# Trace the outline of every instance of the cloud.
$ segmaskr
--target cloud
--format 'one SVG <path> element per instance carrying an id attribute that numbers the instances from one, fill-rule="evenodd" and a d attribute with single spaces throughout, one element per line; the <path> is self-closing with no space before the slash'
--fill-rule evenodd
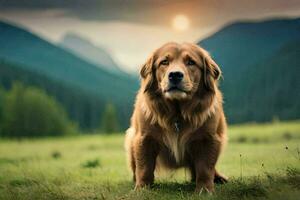
<path id="1" fill-rule="evenodd" d="M 208 28 L 199 28 L 195 27 L 185 32 L 180 32 L 173 30 L 171 26 L 167 26 L 163 27 L 155 25 L 130 23 L 131 22 L 111 21 L 88 21 L 70 17 L 61 17 L 57 18 L 57 14 L 60 15 L 63 10 L 47 10 L 46 12 L 36 11 L 32 11 L 29 13 L 18 13 L 18 11 L 6 13 L 0 13 L 0 18 L 2 18 L 27 27 L 31 31 L 54 43 L 59 42 L 64 35 L 71 32 L 82 36 L 89 39 L 96 45 L 103 47 L 111 52 L 116 61 L 130 71 L 134 71 L 138 69 L 152 51 L 166 42 L 173 41 L 181 42 L 185 41 L 194 42 L 216 29 L 218 27 Z M 22 14 L 27 14 L 25 19 Z"/>
<path id="2" fill-rule="evenodd" d="M 109 49 L 115 59 L 129 70 L 136 70 L 153 50 L 165 42 L 173 40 L 178 42 L 185 41 L 194 42 L 211 33 L 225 24 L 235 21 L 249 19 L 260 20 L 265 17 L 284 16 L 300 16 L 300 0 L 294 0 L 187 0 L 89 0 L 0 0 L 0 19 L 5 19 L 29 28 L 32 31 L 53 42 L 58 42 L 63 35 L 69 32 L 77 33 L 89 39 L 96 45 L 102 46 Z M 191 23 L 191 28 L 186 31 L 180 33 L 173 30 L 171 26 L 172 19 L 179 14 L 183 14 L 189 18 Z"/>
<path id="3" fill-rule="evenodd" d="M 300 4 L 299 0 L 254 0 L 250 1 L 242 0 L 191 0 L 187 1 L 183 0 L 105 0 L 47 0 L 4 0 L 0 1 L 0 10 L 47 10 L 51 9 L 58 10 L 64 10 L 64 15 L 67 16 L 90 21 L 123 21 L 135 23 L 162 25 L 167 25 L 174 15 L 181 13 L 184 14 L 193 19 L 193 24 L 197 26 L 207 26 L 212 23 L 217 23 L 220 21 L 227 20 L 238 16 L 244 18 L 256 16 L 259 17 L 269 15 L 288 15 L 289 13 L 293 15 L 300 15 Z"/>

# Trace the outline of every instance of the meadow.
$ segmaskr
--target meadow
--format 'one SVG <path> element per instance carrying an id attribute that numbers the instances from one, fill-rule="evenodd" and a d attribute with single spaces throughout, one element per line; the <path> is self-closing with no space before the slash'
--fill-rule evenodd
<path id="1" fill-rule="evenodd" d="M 12 140 L 0 139 L 0 199 L 22 199 L 26 200 L 41 199 L 131 199 L 286 199 L 299 199 L 300 192 L 300 120 L 290 122 L 275 122 L 267 124 L 250 124 L 230 126 L 228 133 L 229 137 L 229 142 L 218 164 L 218 170 L 228 176 L 230 180 L 227 184 L 216 186 L 216 193 L 212 195 L 206 194 L 196 195 L 193 191 L 194 185 L 189 182 L 189 174 L 184 170 L 169 172 L 161 172 L 157 176 L 155 183 L 151 189 L 147 188 L 134 192 L 131 174 L 127 167 L 123 145 L 124 134 L 98 134 L 53 138 Z"/>

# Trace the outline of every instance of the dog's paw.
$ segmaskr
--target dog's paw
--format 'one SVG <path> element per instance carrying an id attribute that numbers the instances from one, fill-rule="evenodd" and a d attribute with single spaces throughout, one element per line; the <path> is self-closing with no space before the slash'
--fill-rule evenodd
<path id="1" fill-rule="evenodd" d="M 212 195 L 213 194 L 213 190 L 210 190 L 205 187 L 200 187 L 202 188 L 198 189 L 196 187 L 195 192 L 195 193 L 199 195 Z"/>
<path id="2" fill-rule="evenodd" d="M 138 191 L 144 189 L 150 189 L 150 184 L 136 184 L 134 188 L 134 191 Z"/>

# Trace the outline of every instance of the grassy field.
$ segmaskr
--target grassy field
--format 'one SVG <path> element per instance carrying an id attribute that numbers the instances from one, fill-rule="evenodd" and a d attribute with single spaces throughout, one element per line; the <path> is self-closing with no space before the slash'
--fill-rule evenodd
<path id="1" fill-rule="evenodd" d="M 252 124 L 237 126 L 231 126 L 229 130 L 229 143 L 218 164 L 219 171 L 230 177 L 230 183 L 223 185 L 217 185 L 215 195 L 194 194 L 193 190 L 194 186 L 188 182 L 189 178 L 188 173 L 182 170 L 161 174 L 157 178 L 155 184 L 152 189 L 145 189 L 138 191 L 133 191 L 133 184 L 131 180 L 131 175 L 127 168 L 123 146 L 123 135 L 91 135 L 66 138 L 54 138 L 12 141 L 4 139 L 0 140 L 0 199 L 123 199 L 256 199 L 299 199 L 300 193 L 300 121 L 294 121 L 260 125 Z"/>

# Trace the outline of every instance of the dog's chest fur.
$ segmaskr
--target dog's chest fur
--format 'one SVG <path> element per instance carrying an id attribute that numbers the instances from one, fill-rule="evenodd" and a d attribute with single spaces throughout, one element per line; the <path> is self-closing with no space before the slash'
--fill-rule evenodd
<path id="1" fill-rule="evenodd" d="M 175 117 L 173 126 L 165 126 L 165 123 L 161 122 L 160 118 L 153 114 L 146 103 L 142 104 L 142 109 L 146 117 L 150 119 L 151 123 L 156 124 L 161 130 L 165 130 L 162 134 L 163 141 L 165 145 L 169 149 L 177 164 L 179 165 L 183 163 L 185 159 L 186 150 L 188 141 L 194 132 L 204 124 L 207 119 L 215 113 L 218 105 L 218 101 L 215 96 L 211 105 L 207 109 L 202 112 L 195 115 L 195 114 L 191 117 L 186 119 L 182 116 Z"/>
<path id="2" fill-rule="evenodd" d="M 168 148 L 171 152 L 177 164 L 180 164 L 184 162 L 185 158 L 184 156 L 185 156 L 188 140 L 191 137 L 186 137 L 187 135 L 191 136 L 199 127 L 198 128 L 194 127 L 189 127 L 190 122 L 182 122 L 180 123 L 174 123 L 174 124 L 173 128 L 163 134 L 163 139 L 164 143 Z M 206 121 L 209 116 L 215 112 L 215 109 L 213 105 L 212 108 L 205 111 L 201 116 L 202 116 L 200 120 L 199 119 L 201 125 Z"/>
<path id="3" fill-rule="evenodd" d="M 171 132 L 166 132 L 164 135 L 163 139 L 165 144 L 168 148 L 175 159 L 176 163 L 179 164 L 183 162 L 185 154 L 186 148 L 186 141 L 184 141 L 182 136 L 183 132 L 181 131 L 173 131 Z"/>

